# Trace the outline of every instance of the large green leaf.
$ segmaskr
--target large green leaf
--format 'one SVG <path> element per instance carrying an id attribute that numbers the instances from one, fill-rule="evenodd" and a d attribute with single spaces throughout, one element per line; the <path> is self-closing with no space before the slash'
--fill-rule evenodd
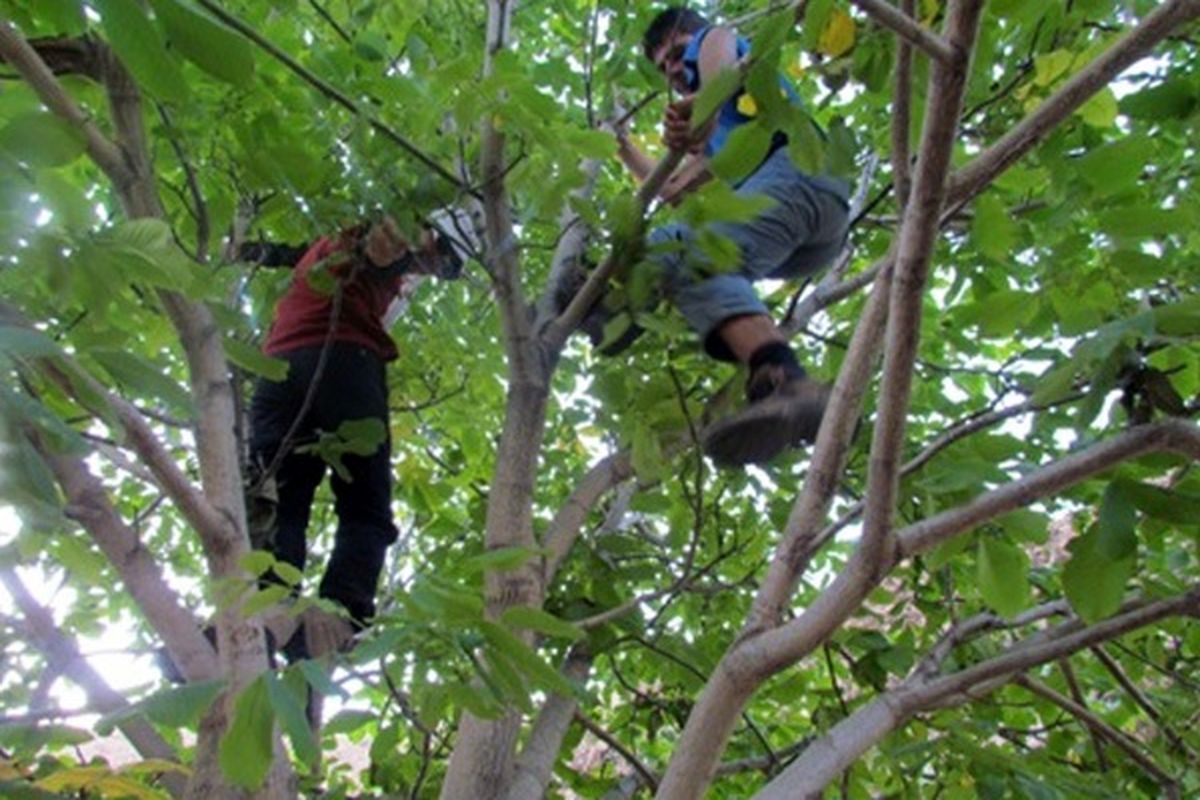
<path id="1" fill-rule="evenodd" d="M 1029 560 L 1023 551 L 1006 540 L 991 536 L 980 536 L 978 552 L 978 582 L 981 593 L 986 603 L 1004 617 L 1012 617 L 1030 605 L 1030 585 L 1028 579 Z"/>
<path id="2" fill-rule="evenodd" d="M 220 739 L 218 761 L 222 772 L 231 783 L 243 788 L 252 790 L 262 786 L 273 760 L 273 735 L 275 719 L 275 712 L 269 695 L 267 674 L 263 674 L 246 686 L 236 698 L 233 716 L 226 733 Z"/>
<path id="3" fill-rule="evenodd" d="M 290 740 L 298 758 L 312 769 L 319 762 L 320 752 L 305 712 L 309 688 L 303 673 L 294 668 L 285 671 L 282 681 L 272 672 L 265 673 L 267 693 L 270 704 L 284 731 Z"/>
<path id="4" fill-rule="evenodd" d="M 232 337 L 227 337 L 222 341 L 227 356 L 232 363 L 251 374 L 260 375 L 272 381 L 280 382 L 287 378 L 290 363 L 285 360 L 266 355 L 257 347 Z"/>
<path id="5" fill-rule="evenodd" d="M 1066 595 L 1073 608 L 1085 622 L 1091 623 L 1111 615 L 1119 609 L 1125 594 L 1125 587 L 1134 570 L 1137 557 L 1133 554 L 1115 560 L 1107 556 L 1101 543 L 1099 529 L 1093 528 L 1072 541 L 1068 547 L 1072 555 L 1062 572 L 1062 582 Z"/>
<path id="6" fill-rule="evenodd" d="M 47 111 L 33 111 L 12 118 L 0 130 L 0 148 L 16 159 L 37 167 L 51 167 L 66 164 L 74 160 L 85 152 L 85 140 L 82 132 L 70 123 Z"/>
<path id="7" fill-rule="evenodd" d="M 239 87 L 246 87 L 253 77 L 254 64 L 251 46 L 245 39 L 182 0 L 153 0 L 155 15 L 163 27 L 170 44 L 187 58 L 215 77 Z"/>
<path id="8" fill-rule="evenodd" d="M 190 94 L 176 60 L 167 50 L 158 30 L 151 22 L 137 0 L 94 0 L 101 15 L 103 27 L 109 43 L 124 64 L 141 84 L 161 100 L 183 103 Z"/>
<path id="9" fill-rule="evenodd" d="M 1109 484 L 1105 491 L 1100 507 L 1097 526 L 1098 532 L 1098 547 L 1103 556 L 1114 561 L 1130 557 L 1136 552 L 1137 540 L 1135 529 L 1137 521 L 1137 514 L 1125 482 L 1117 480 Z"/>
<path id="10" fill-rule="evenodd" d="M 567 695 L 573 694 L 574 690 L 570 683 L 556 670 L 552 667 L 536 652 L 515 635 L 502 626 L 482 620 L 479 624 L 482 634 L 490 646 L 496 649 L 524 673 L 526 677 L 536 685 L 545 690 Z"/>
<path id="11" fill-rule="evenodd" d="M 510 627 L 532 630 L 549 636 L 577 640 L 584 636 L 583 631 L 574 625 L 559 618 L 541 609 L 527 606 L 515 606 L 506 610 L 501 616 L 501 621 Z"/>

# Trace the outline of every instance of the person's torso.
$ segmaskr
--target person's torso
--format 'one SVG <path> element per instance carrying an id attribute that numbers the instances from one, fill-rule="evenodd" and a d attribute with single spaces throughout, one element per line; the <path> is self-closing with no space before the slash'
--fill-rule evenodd
<path id="1" fill-rule="evenodd" d="M 736 128 L 753 120 L 757 114 L 757 109 L 752 97 L 742 88 L 735 95 L 724 103 L 718 111 L 716 125 L 712 134 L 706 143 L 704 154 L 710 159 L 724 147 L 730 135 Z M 689 42 L 683 57 L 687 82 L 692 93 L 700 90 L 699 61 L 700 50 L 706 36 L 713 28 L 709 26 L 696 32 Z M 779 75 L 780 90 L 791 104 L 800 105 L 799 97 L 792 85 L 784 76 Z M 787 134 L 783 131 L 774 131 L 769 154 L 787 144 Z M 749 41 L 739 36 L 736 40 L 736 57 L 740 60 L 750 52 Z"/>
<path id="2" fill-rule="evenodd" d="M 276 355 L 300 348 L 323 344 L 333 321 L 335 291 L 321 292 L 314 288 L 309 279 L 313 269 L 332 257 L 337 259 L 342 248 L 337 241 L 326 237 L 313 244 L 295 266 L 291 285 L 277 305 L 275 317 L 263 348 L 268 355 Z M 402 280 L 401 276 L 381 277 L 370 274 L 368 266 L 351 271 L 351 262 L 331 267 L 334 277 L 341 276 L 341 296 L 331 340 L 363 345 L 387 361 L 397 357 L 397 347 L 383 326 L 383 318 L 392 299 L 397 294 Z"/>

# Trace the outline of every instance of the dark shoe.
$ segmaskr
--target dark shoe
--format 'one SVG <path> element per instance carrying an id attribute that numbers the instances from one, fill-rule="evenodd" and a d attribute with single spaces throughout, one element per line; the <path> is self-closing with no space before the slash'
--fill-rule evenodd
<path id="1" fill-rule="evenodd" d="M 830 388 L 804 375 L 801 371 L 781 365 L 765 365 L 754 372 L 747 385 L 748 406 L 710 425 L 702 435 L 703 450 L 719 466 L 737 466 L 766 463 L 786 449 L 815 440 L 830 393 Z"/>

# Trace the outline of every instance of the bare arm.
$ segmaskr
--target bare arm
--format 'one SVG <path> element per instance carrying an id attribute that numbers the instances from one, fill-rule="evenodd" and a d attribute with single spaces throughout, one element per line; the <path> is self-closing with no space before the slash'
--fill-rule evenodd
<path id="1" fill-rule="evenodd" d="M 655 160 L 643 152 L 634 144 L 625 130 L 618 130 L 614 133 L 618 146 L 617 154 L 619 158 L 639 182 L 644 181 L 651 172 L 656 164 Z"/>

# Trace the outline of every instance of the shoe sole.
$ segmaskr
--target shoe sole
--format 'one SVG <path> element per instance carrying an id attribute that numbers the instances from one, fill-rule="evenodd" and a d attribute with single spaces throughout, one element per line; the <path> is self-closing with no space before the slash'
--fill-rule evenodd
<path id="1" fill-rule="evenodd" d="M 819 429 L 825 406 L 825 398 L 772 397 L 749 406 L 710 425 L 701 437 L 704 451 L 718 466 L 731 467 L 767 463 L 785 450 L 814 440 Z"/>

